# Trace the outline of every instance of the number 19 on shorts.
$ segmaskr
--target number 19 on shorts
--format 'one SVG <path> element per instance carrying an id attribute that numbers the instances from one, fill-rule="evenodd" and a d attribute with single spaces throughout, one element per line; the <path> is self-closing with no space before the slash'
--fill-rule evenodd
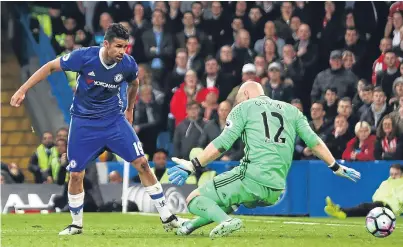
<path id="1" fill-rule="evenodd" d="M 135 149 L 137 156 L 142 155 L 144 155 L 144 153 L 141 142 L 134 142 L 133 145 Z"/>

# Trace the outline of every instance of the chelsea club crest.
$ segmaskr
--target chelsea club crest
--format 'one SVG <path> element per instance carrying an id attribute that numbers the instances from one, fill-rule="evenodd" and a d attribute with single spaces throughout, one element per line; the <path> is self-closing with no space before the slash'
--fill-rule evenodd
<path id="1" fill-rule="evenodd" d="M 123 77 L 123 76 L 120 72 L 118 75 L 117 73 L 114 77 L 114 81 L 118 83 L 122 81 Z"/>

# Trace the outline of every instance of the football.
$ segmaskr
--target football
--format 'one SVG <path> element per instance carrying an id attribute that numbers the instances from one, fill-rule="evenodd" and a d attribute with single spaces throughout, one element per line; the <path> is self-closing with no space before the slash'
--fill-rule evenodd
<path id="1" fill-rule="evenodd" d="M 376 237 L 383 238 L 388 236 L 394 231 L 396 223 L 396 218 L 394 214 L 390 209 L 383 207 L 378 207 L 371 210 L 366 217 L 366 227 L 369 232 L 374 236 Z"/>

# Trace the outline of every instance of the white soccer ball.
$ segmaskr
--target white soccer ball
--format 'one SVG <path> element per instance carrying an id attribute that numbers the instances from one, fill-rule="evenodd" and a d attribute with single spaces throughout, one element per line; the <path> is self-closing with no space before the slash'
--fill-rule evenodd
<path id="1" fill-rule="evenodd" d="M 388 236 L 394 231 L 396 223 L 396 218 L 393 212 L 387 208 L 383 207 L 378 207 L 371 210 L 366 217 L 366 227 L 369 232 L 374 236 L 376 237 L 383 238 Z"/>

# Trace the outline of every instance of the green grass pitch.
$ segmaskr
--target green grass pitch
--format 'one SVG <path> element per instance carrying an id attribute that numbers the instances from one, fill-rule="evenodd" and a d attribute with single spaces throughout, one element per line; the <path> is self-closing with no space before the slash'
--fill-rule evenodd
<path id="1" fill-rule="evenodd" d="M 328 247 L 339 246 L 358 246 L 362 247 L 371 246 L 403 246 L 403 217 L 398 217 L 397 222 L 397 228 L 392 235 L 384 239 L 378 239 L 366 232 L 363 218 L 358 218 L 343 220 L 338 220 L 326 218 L 299 218 L 242 216 L 244 227 L 238 232 L 224 238 L 211 240 L 208 235 L 213 225 L 205 227 L 196 231 L 191 235 L 186 237 L 179 237 L 171 233 L 164 232 L 158 217 L 138 214 L 102 213 L 85 213 L 84 218 L 85 227 L 82 235 L 59 237 L 58 232 L 72 221 L 69 214 L 29 215 L 1 215 L 1 246 L 6 247 L 65 247 L 83 246 L 88 247 L 97 247 L 156 246 L 160 247 L 167 246 L 173 247 L 186 246 L 228 246 L 232 247 L 239 246 L 245 247 L 260 246 L 280 247 L 291 246 L 324 246 Z"/>

